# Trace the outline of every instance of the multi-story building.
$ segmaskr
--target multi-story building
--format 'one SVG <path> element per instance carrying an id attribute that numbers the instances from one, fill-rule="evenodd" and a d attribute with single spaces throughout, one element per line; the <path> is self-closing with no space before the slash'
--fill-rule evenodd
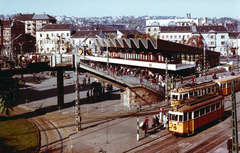
<path id="1" fill-rule="evenodd" d="M 79 48 L 82 48 L 78 51 L 81 51 L 83 48 L 83 46 L 87 46 L 86 47 L 85 49 L 88 51 L 89 55 L 91 53 L 95 53 L 100 50 L 100 47 L 97 47 L 96 43 L 95 45 L 95 39 L 99 37 L 102 38 L 105 36 L 103 35 L 102 31 L 98 30 L 81 30 L 79 31 L 78 31 L 74 34 L 71 36 L 72 43 Z"/>
<path id="2" fill-rule="evenodd" d="M 36 49 L 38 53 L 61 53 L 59 54 L 65 53 L 70 51 L 71 47 L 70 41 L 70 37 L 76 32 L 76 28 L 71 24 L 48 24 L 37 30 L 36 31 L 36 39 L 37 49 Z"/>
<path id="3" fill-rule="evenodd" d="M 25 31 L 24 27 L 25 25 L 21 22 L 14 20 L 8 20 L 4 21 L 0 21 L 0 31 L 1 29 L 0 38 L 0 44 L 1 54 L 4 55 L 11 56 L 15 56 L 21 52 L 21 46 L 18 44 L 20 43 L 21 45 L 24 41 L 25 42 L 26 37 L 25 36 Z M 24 46 L 22 46 L 23 48 L 24 50 Z"/>
<path id="4" fill-rule="evenodd" d="M 45 14 L 34 14 L 36 13 L 30 14 L 23 14 L 19 13 L 21 14 L 17 14 L 12 18 L 15 19 L 24 23 L 25 23 L 25 32 L 26 34 L 30 34 L 35 36 L 36 32 L 36 30 L 47 24 L 52 24 L 56 23 L 57 20 L 53 17 L 49 15 L 44 13 Z"/>
<path id="5" fill-rule="evenodd" d="M 240 46 L 240 39 L 239 41 L 240 37 L 240 32 L 232 32 L 230 33 L 229 34 L 229 47 L 231 51 L 234 55 L 240 55 L 240 48 L 239 50 Z"/>

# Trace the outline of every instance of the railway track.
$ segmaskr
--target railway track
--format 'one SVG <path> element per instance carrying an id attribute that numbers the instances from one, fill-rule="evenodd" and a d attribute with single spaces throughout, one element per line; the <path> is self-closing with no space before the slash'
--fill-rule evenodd
<path id="1" fill-rule="evenodd" d="M 153 141 L 150 142 L 134 148 L 130 150 L 126 151 L 126 153 L 133 153 L 131 152 L 138 153 L 149 153 L 176 152 L 180 151 L 184 147 L 178 145 L 181 144 L 189 145 L 184 141 L 190 138 L 188 137 L 174 137 L 169 133 L 167 134 L 166 134 L 162 137 L 158 138 Z M 227 139 L 231 136 L 231 126 L 229 126 L 221 131 L 217 134 L 202 142 L 191 149 L 184 149 L 187 150 L 183 152 L 194 153 L 198 153 L 207 152 L 214 148 L 214 147 L 218 145 Z M 225 106 L 225 110 L 228 110 L 232 107 L 230 106 L 226 107 Z M 238 121 L 238 130 L 240 130 L 240 121 Z M 240 107 L 240 102 L 238 102 L 236 103 L 238 108 Z M 198 135 L 196 135 L 192 137 L 196 137 Z"/>
<path id="2" fill-rule="evenodd" d="M 61 153 L 66 152 L 71 152 L 70 147 L 66 147 L 71 145 L 65 144 L 66 143 L 70 141 L 65 142 L 65 143 L 63 141 L 68 135 L 58 127 L 52 122 L 46 118 L 42 116 L 40 116 L 34 112 L 27 112 L 27 111 L 17 107 L 15 107 L 14 110 L 14 114 L 16 115 L 20 115 L 22 114 L 27 117 L 29 121 L 30 121 L 36 125 L 38 129 L 40 134 L 39 139 L 40 143 L 38 152 L 42 153 L 51 152 L 57 152 Z M 63 135 L 67 136 L 64 139 Z"/>

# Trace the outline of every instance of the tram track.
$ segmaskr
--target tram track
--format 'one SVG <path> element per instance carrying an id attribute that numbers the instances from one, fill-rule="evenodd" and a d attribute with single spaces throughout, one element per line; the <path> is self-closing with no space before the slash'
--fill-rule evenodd
<path id="1" fill-rule="evenodd" d="M 40 140 L 39 148 L 38 152 L 42 153 L 51 152 L 58 152 L 62 153 L 66 151 L 67 152 L 71 152 L 66 148 L 64 149 L 63 137 L 60 131 L 56 125 L 49 120 L 42 116 L 40 116 L 34 112 L 28 112 L 22 108 L 16 107 L 14 109 L 14 114 L 19 115 L 23 114 L 23 115 L 27 117 L 29 121 L 33 123 L 38 128 L 39 132 L 39 142 Z"/>
<path id="2" fill-rule="evenodd" d="M 160 137 L 155 139 L 154 141 L 150 141 L 150 142 L 134 148 L 130 150 L 126 151 L 126 153 L 134 152 L 135 153 L 151 153 L 156 152 L 154 153 L 169 152 L 176 152 L 182 150 L 182 148 L 181 146 L 175 144 L 184 144 L 184 140 L 189 138 L 187 137 L 172 137 L 170 133 L 166 134 L 165 133 L 164 137 Z M 205 152 L 210 151 L 210 150 L 224 141 L 229 138 L 229 135 L 231 135 L 231 130 L 228 130 L 232 127 L 231 126 L 224 129 L 217 134 L 202 142 L 193 148 L 189 150 L 189 149 L 184 152 L 193 153 L 191 152 L 198 153 Z M 237 102 L 236 105 L 239 109 L 240 105 L 240 102 Z M 240 130 L 240 121 L 238 121 L 238 130 Z M 229 106 L 224 109 L 225 111 L 230 109 L 228 108 L 231 108 L 231 106 Z"/>

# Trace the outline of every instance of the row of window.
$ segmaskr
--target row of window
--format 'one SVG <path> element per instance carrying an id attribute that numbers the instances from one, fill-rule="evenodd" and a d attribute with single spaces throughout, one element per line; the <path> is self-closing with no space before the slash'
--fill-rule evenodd
<path id="1" fill-rule="evenodd" d="M 170 119 L 171 121 L 184 122 L 194 119 L 195 119 L 202 116 L 212 112 L 221 108 L 221 106 L 220 102 L 220 101 L 213 104 L 205 106 L 199 109 L 192 111 L 194 112 L 189 112 L 185 113 L 182 115 L 170 114 Z"/>
<path id="2" fill-rule="evenodd" d="M 231 80 L 230 82 L 222 83 L 219 85 L 219 89 L 222 89 L 231 88 Z M 234 83 L 235 81 L 235 86 L 239 84 L 239 80 L 235 80 Z"/>
<path id="3" fill-rule="evenodd" d="M 171 93 L 171 99 L 174 100 L 182 100 L 191 98 L 195 97 L 200 96 L 211 93 L 215 93 L 217 90 L 217 86 L 213 86 L 213 87 L 204 88 L 199 90 L 195 90 L 190 92 L 183 93 L 179 94 L 181 93 L 177 93 L 175 94 L 176 93 Z"/>
<path id="4" fill-rule="evenodd" d="M 190 35 L 165 35 L 167 36 L 163 35 L 162 34 L 162 39 L 166 39 L 164 38 L 169 39 L 173 39 L 174 36 L 174 39 L 178 39 L 176 38 L 180 39 L 185 38 L 189 39 L 190 37 Z"/>
<path id="5" fill-rule="evenodd" d="M 65 36 L 63 35 L 68 36 L 69 36 L 69 33 L 63 34 L 65 33 L 61 33 L 61 36 Z M 43 37 L 43 34 L 42 33 L 38 34 L 41 36 L 39 37 Z M 52 32 L 51 35 L 51 37 L 55 37 L 55 36 Z M 50 34 L 46 34 L 47 39 L 50 35 Z M 60 36 L 58 32 L 56 35 L 57 36 Z"/>

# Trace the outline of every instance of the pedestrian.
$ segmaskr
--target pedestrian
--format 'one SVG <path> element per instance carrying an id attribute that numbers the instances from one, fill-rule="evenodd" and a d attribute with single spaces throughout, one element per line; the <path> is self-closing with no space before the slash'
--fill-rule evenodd
<path id="1" fill-rule="evenodd" d="M 192 77 L 192 83 L 194 83 L 194 77 Z"/>
<path id="2" fill-rule="evenodd" d="M 157 116 L 153 115 L 152 122 L 152 127 L 155 131 L 157 123 L 156 118 L 156 117 Z"/>
<path id="3" fill-rule="evenodd" d="M 164 91 L 165 87 L 165 83 L 166 82 L 162 81 L 162 91 Z"/>
<path id="4" fill-rule="evenodd" d="M 143 82 L 142 75 L 140 78 L 140 84 Z"/>
<path id="5" fill-rule="evenodd" d="M 230 137 L 227 142 L 227 149 L 229 153 L 233 152 L 232 151 L 232 137 Z"/>
<path id="6" fill-rule="evenodd" d="M 90 99 L 89 95 L 89 91 L 87 91 L 87 99 L 88 103 Z"/>
<path id="7" fill-rule="evenodd" d="M 146 117 L 144 123 L 145 121 L 145 137 L 148 132 L 148 125 L 149 119 L 150 118 Z"/>
<path id="8" fill-rule="evenodd" d="M 88 83 L 90 86 L 90 75 L 88 78 Z"/>
<path id="9" fill-rule="evenodd" d="M 183 76 L 180 76 L 181 84 L 183 84 Z"/>

